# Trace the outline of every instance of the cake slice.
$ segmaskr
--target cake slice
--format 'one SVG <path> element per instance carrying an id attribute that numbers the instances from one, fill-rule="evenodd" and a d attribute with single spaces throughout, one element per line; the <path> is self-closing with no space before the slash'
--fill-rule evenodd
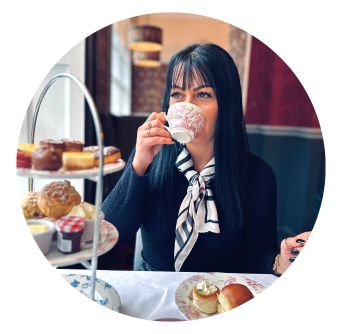
<path id="1" fill-rule="evenodd" d="M 62 159 L 63 165 L 63 169 L 66 170 L 76 170 L 89 169 L 94 167 L 94 153 L 90 152 L 63 152 Z"/>

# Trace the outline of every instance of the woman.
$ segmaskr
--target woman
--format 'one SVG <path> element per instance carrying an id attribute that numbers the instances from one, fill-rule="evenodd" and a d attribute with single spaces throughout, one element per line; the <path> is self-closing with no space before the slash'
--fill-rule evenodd
<path id="1" fill-rule="evenodd" d="M 134 238 L 137 230 L 141 229 L 143 248 L 144 270 L 171 271 L 175 270 L 208 272 L 271 273 L 282 274 L 299 253 L 308 237 L 309 232 L 282 241 L 279 251 L 276 242 L 276 183 L 273 171 L 264 161 L 249 153 L 243 115 L 240 81 L 236 66 L 228 53 L 217 45 L 209 44 L 200 45 L 196 44 L 183 49 L 171 59 L 168 70 L 163 105 L 163 113 L 153 113 L 138 130 L 136 144 L 121 179 L 103 203 L 104 216 L 119 229 L 120 243 Z M 185 145 L 174 142 L 165 127 L 165 113 L 171 105 L 178 102 L 188 102 L 201 107 L 205 118 L 205 127 L 193 140 Z"/>

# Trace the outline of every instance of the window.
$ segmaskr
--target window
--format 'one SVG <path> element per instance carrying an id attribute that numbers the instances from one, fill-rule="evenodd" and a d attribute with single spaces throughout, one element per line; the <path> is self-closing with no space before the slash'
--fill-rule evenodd
<path id="1" fill-rule="evenodd" d="M 112 61 L 111 70 L 111 104 L 110 109 L 112 114 L 116 116 L 126 116 L 131 114 L 131 62 L 130 51 L 126 49 L 120 39 L 120 35 L 115 27 L 113 27 L 112 34 L 112 56 L 111 63 Z"/>

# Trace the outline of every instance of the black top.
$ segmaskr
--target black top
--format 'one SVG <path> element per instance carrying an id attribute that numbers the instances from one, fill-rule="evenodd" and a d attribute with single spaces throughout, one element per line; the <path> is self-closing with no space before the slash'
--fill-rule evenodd
<path id="1" fill-rule="evenodd" d="M 247 209 L 244 226 L 240 228 L 231 227 L 227 222 L 219 219 L 220 229 L 220 234 L 210 233 L 200 233 L 196 243 L 183 265 L 180 271 L 197 272 L 257 273 L 272 273 L 272 266 L 278 249 L 276 240 L 276 182 L 274 173 L 267 163 L 250 153 L 247 176 Z M 124 172 L 117 184 L 105 200 L 102 207 L 106 220 L 115 225 L 119 232 L 119 243 L 124 243 L 134 238 L 137 231 L 140 227 L 143 244 L 143 257 L 151 266 L 161 271 L 174 271 L 174 255 L 175 229 L 179 208 L 187 190 L 188 182 L 185 176 L 177 170 L 175 176 L 173 202 L 165 217 L 160 217 L 157 209 L 160 205 L 156 196 L 152 196 L 154 190 L 149 188 L 148 181 L 149 175 L 140 176 L 136 175 L 132 167 L 133 153 L 128 161 Z M 210 184 L 216 181 L 214 177 Z"/>

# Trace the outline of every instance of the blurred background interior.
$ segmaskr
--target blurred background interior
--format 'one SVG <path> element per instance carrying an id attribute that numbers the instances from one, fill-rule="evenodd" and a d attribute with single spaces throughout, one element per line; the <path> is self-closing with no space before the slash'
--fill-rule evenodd
<path id="1" fill-rule="evenodd" d="M 258 39 L 238 28 L 224 22 L 201 16 L 177 13 L 140 15 L 105 27 L 83 40 L 60 59 L 47 75 L 32 101 L 22 127 L 20 142 L 27 142 L 34 107 L 44 84 L 55 74 L 65 72 L 73 74 L 86 84 L 95 101 L 102 123 L 105 144 L 119 147 L 126 162 L 135 143 L 137 129 L 151 112 L 160 111 L 167 66 L 171 56 L 187 45 L 194 43 L 216 43 L 228 51 L 234 59 L 239 70 L 243 94 L 243 102 L 250 147 L 250 151 L 267 161 L 276 173 L 278 193 L 278 240 L 313 228 L 322 200 L 325 176 L 325 157 L 323 140 L 316 113 L 307 94 L 295 75 L 280 57 Z M 36 140 L 47 138 L 71 138 L 85 141 L 86 145 L 96 145 L 93 122 L 90 113 L 82 95 L 73 84 L 66 80 L 57 82 L 43 101 L 36 128 Z M 99 269 L 132 269 L 134 256 L 135 240 L 115 248 L 99 258 Z M 87 202 L 94 203 L 95 185 L 92 181 L 73 180 L 73 184 Z M 133 41 L 153 38 L 160 46 L 160 51 L 149 53 L 130 50 Z M 120 176 L 121 172 L 105 176 L 104 187 L 104 197 L 108 194 Z M 20 179 L 17 184 L 21 193 L 27 192 L 27 183 Z M 37 180 L 36 188 L 40 188 L 47 181 Z"/>

